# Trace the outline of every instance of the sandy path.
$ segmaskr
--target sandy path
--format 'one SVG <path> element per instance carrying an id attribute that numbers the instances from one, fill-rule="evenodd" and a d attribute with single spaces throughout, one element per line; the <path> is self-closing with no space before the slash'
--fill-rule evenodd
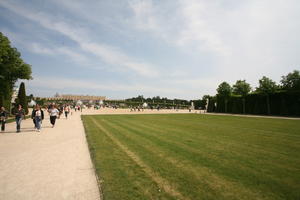
<path id="1" fill-rule="evenodd" d="M 0 200 L 10 199 L 23 200 L 51 199 L 55 200 L 64 199 L 79 199 L 90 200 L 99 199 L 99 193 L 96 178 L 89 154 L 83 127 L 80 117 L 80 113 L 74 113 L 67 119 L 62 119 L 58 120 L 55 128 L 51 128 L 48 115 L 43 123 L 43 128 L 40 134 L 34 131 L 32 120 L 28 119 L 22 122 L 22 133 L 15 133 L 15 123 L 7 124 L 6 129 L 7 133 L 0 133 Z"/>

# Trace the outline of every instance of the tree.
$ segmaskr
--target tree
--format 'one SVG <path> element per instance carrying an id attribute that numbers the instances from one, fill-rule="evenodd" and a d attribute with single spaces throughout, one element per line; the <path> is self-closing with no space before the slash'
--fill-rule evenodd
<path id="1" fill-rule="evenodd" d="M 25 86 L 24 82 L 21 82 L 19 89 L 17 101 L 16 100 L 18 106 L 19 104 L 23 106 L 22 107 L 25 111 L 26 114 L 28 114 L 28 103 L 26 93 Z"/>
<path id="2" fill-rule="evenodd" d="M 15 84 L 18 79 L 26 79 L 28 80 L 32 78 L 31 75 L 31 66 L 27 64 L 21 59 L 21 55 L 17 50 L 16 48 L 11 47 L 10 42 L 7 37 L 5 37 L 0 31 L 0 96 L 3 100 L 3 101 L 2 105 L 10 109 L 10 103 L 13 90 Z"/>
<path id="3" fill-rule="evenodd" d="M 224 98 L 225 108 L 225 112 L 227 112 L 227 107 L 228 99 L 231 95 L 232 91 L 232 87 L 226 82 L 222 82 L 218 87 L 217 90 L 218 96 L 222 97 Z"/>
<path id="4" fill-rule="evenodd" d="M 208 100 L 210 97 L 209 95 L 204 95 L 200 101 L 199 103 L 199 107 L 203 108 L 201 109 L 206 109 L 207 108 Z"/>
<path id="5" fill-rule="evenodd" d="M 246 96 L 251 90 L 250 84 L 247 83 L 246 80 L 237 80 L 235 84 L 233 86 L 233 93 L 237 95 L 241 95 L 243 99 L 243 112 L 245 115 L 245 104 L 246 98 L 245 98 Z"/>
<path id="6" fill-rule="evenodd" d="M 288 74 L 289 75 L 283 76 L 282 77 L 282 81 L 281 79 L 282 87 L 283 89 L 290 90 L 300 90 L 300 75 L 298 70 L 294 70 L 293 72 Z"/>
<path id="7" fill-rule="evenodd" d="M 260 93 L 266 96 L 267 112 L 270 116 L 271 111 L 270 110 L 270 94 L 274 93 L 275 91 L 279 89 L 279 87 L 276 83 L 276 82 L 267 77 L 263 76 L 259 81 L 259 87 L 256 88 L 256 92 Z"/>

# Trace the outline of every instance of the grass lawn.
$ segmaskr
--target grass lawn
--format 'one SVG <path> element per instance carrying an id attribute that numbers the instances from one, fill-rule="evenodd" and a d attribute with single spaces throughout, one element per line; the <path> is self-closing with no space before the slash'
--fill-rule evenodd
<path id="1" fill-rule="evenodd" d="M 192 200 L 211 199 L 247 199 L 251 200 L 260 199 L 300 199 L 300 121 L 296 120 L 256 118 L 191 114 L 163 114 L 159 115 L 110 115 L 82 116 L 92 158 L 96 168 L 96 172 L 101 182 L 101 189 L 105 200 L 182 199 Z"/>

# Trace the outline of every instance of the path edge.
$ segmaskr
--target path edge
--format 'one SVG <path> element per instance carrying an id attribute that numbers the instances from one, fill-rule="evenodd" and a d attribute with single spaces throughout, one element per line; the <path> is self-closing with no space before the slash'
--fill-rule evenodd
<path id="1" fill-rule="evenodd" d="M 91 156 L 90 145 L 88 142 L 87 138 L 87 134 L 86 129 L 84 125 L 82 117 L 84 115 L 81 115 L 80 118 L 80 120 L 84 129 L 85 139 L 86 144 L 87 144 L 90 160 L 91 160 L 94 174 L 95 175 L 98 188 L 100 197 L 100 200 L 103 200 L 103 194 L 101 181 L 100 177 L 97 176 L 99 175 L 97 175 L 94 161 Z"/>

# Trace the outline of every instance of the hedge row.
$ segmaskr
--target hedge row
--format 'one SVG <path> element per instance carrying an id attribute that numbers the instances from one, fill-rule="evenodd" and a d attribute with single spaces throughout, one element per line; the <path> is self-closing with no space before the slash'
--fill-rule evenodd
<path id="1" fill-rule="evenodd" d="M 268 106 L 267 102 L 268 102 L 267 98 L 269 98 L 270 113 L 271 115 L 292 116 L 300 116 L 300 91 L 281 91 L 269 95 L 269 96 L 261 94 L 250 94 L 245 97 L 245 108 L 246 114 L 268 115 Z M 230 96 L 227 100 L 227 113 L 231 113 L 242 114 L 243 112 L 243 97 L 239 96 Z M 218 96 L 210 98 L 208 108 L 208 112 L 216 112 L 225 113 L 225 98 L 223 97 Z"/>

